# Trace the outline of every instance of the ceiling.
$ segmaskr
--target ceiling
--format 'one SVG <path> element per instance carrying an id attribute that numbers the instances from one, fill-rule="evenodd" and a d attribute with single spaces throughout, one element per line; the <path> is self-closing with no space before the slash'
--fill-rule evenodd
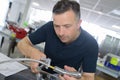
<path id="1" fill-rule="evenodd" d="M 102 27 L 103 27 L 114 30 L 118 32 L 120 32 L 120 29 L 116 29 L 111 26 L 115 25 L 120 27 L 120 0 L 80 0 L 81 7 L 81 11 L 82 19 L 85 21 L 89 22 L 94 23 L 101 26 Z"/>
<path id="2" fill-rule="evenodd" d="M 81 7 L 81 18 L 84 22 L 85 21 L 99 25 L 102 27 L 106 28 L 111 29 L 117 32 L 120 32 L 120 29 L 114 28 L 111 26 L 115 25 L 120 27 L 120 0 L 76 0 L 80 3 Z M 58 0 L 33 0 L 31 1 L 36 2 L 40 4 L 39 7 L 34 6 L 32 6 L 40 9 L 49 10 L 51 11 L 54 5 Z"/>

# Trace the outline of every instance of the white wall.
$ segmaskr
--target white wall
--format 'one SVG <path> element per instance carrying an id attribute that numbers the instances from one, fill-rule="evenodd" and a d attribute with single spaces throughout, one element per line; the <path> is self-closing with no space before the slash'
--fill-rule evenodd
<path id="1" fill-rule="evenodd" d="M 5 23 L 5 21 L 8 9 L 9 5 L 9 0 L 0 0 L 0 28 L 3 27 L 4 27 Z"/>
<path id="2" fill-rule="evenodd" d="M 11 21 L 18 23 L 19 14 L 22 13 L 23 15 L 25 4 L 24 3 L 18 2 L 19 0 L 18 1 L 14 1 L 12 2 L 12 6 L 10 12 L 9 13 L 8 20 Z M 22 18 L 22 15 L 21 16 Z"/>

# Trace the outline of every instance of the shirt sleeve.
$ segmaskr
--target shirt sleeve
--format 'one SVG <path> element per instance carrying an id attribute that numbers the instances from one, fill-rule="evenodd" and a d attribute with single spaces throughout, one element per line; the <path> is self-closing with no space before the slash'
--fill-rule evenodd
<path id="1" fill-rule="evenodd" d="M 41 27 L 37 29 L 37 30 L 29 35 L 28 36 L 30 40 L 33 45 L 38 44 L 42 42 L 45 42 L 47 34 L 47 31 L 49 26 L 51 22 L 49 22 L 47 23 Z"/>
<path id="2" fill-rule="evenodd" d="M 92 40 L 96 42 L 93 43 L 93 41 L 91 45 L 90 43 L 87 48 L 89 49 L 86 49 L 87 51 L 86 55 L 84 57 L 82 66 L 83 70 L 83 72 L 87 72 L 94 73 L 96 70 L 96 66 L 98 55 L 98 45 L 96 41 L 94 40 Z"/>

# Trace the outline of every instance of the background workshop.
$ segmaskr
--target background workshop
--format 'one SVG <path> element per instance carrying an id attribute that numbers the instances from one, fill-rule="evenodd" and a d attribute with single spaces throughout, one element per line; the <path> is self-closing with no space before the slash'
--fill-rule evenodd
<path id="1" fill-rule="evenodd" d="M 81 27 L 93 36 L 97 42 L 99 47 L 99 54 L 97 62 L 95 77 L 95 80 L 120 80 L 120 0 L 75 0 L 80 4 L 81 14 L 82 24 L 81 22 Z M 21 54 L 17 47 L 16 46 L 19 41 L 26 36 L 34 32 L 35 31 L 47 22 L 52 20 L 52 9 L 55 4 L 55 3 L 60 0 L 0 0 L 0 61 L 7 60 L 14 58 L 24 58 L 25 56 Z M 4 80 L 4 77 L 18 72 L 22 70 L 27 68 L 27 62 L 25 62 L 21 60 L 21 62 L 11 63 L 12 62 L 11 60 L 9 64 L 5 63 L 4 65 L 0 64 L 0 80 Z M 42 43 L 35 46 L 35 47 L 43 51 L 44 51 L 44 47 L 45 43 Z M 17 68 L 15 70 L 11 67 L 13 67 Z M 53 75 L 51 74 L 45 73 L 47 74 L 45 75 Z M 4 67 L 2 66 L 6 66 L 6 68 Z M 18 67 L 21 66 L 21 68 Z M 13 71 L 9 71 L 12 70 L 13 69 Z"/>

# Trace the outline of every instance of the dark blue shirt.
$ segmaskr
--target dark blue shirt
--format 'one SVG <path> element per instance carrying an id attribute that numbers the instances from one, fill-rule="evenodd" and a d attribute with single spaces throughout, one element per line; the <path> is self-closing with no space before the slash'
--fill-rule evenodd
<path id="1" fill-rule="evenodd" d="M 98 53 L 98 45 L 95 39 L 88 33 L 85 30 L 81 29 L 81 31 L 80 36 L 73 42 L 69 44 L 65 45 L 67 44 L 62 43 L 55 33 L 53 25 L 53 22 L 51 21 L 44 25 L 35 32 L 29 35 L 29 38 L 33 45 L 38 44 L 42 42 L 45 42 L 45 53 L 47 56 L 47 57 L 51 58 L 52 62 L 51 61 L 51 65 L 56 66 L 63 68 L 64 68 L 64 65 L 67 65 L 73 67 L 78 70 L 81 65 L 82 65 L 82 68 L 84 72 L 95 72 L 96 68 L 96 64 Z"/>

